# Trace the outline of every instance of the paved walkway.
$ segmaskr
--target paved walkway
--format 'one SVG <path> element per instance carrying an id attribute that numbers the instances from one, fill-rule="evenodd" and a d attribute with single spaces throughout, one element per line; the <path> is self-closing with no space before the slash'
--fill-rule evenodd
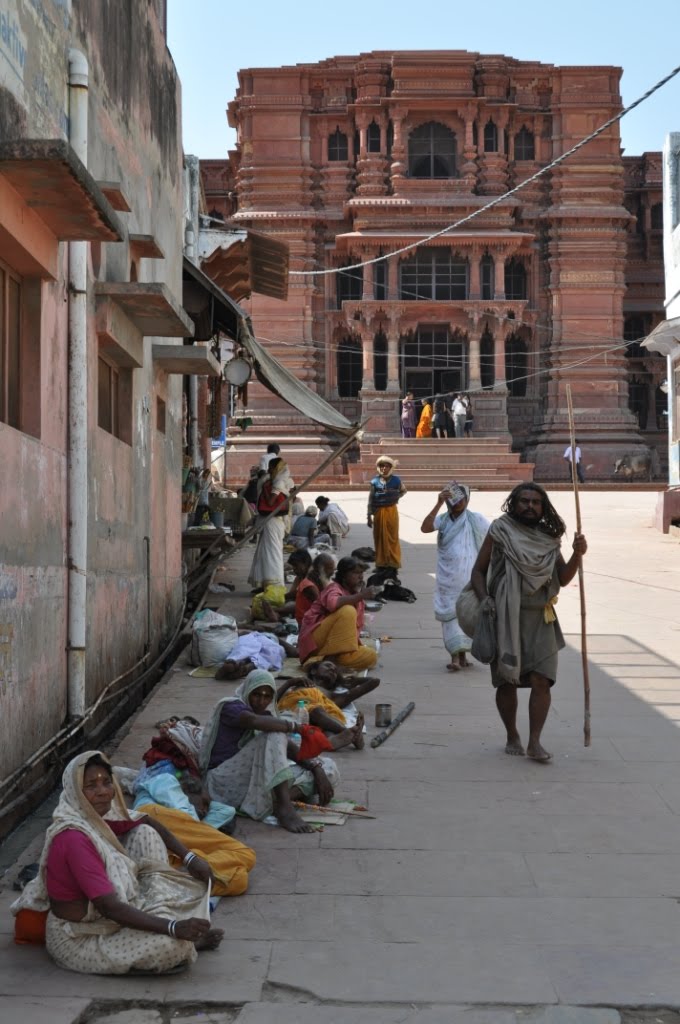
<path id="1" fill-rule="evenodd" d="M 435 554 L 434 537 L 419 534 L 420 521 L 433 504 L 433 495 L 409 494 L 400 505 L 404 560 L 402 580 L 420 595 L 416 606 L 390 604 L 369 623 L 375 634 L 393 638 L 382 648 L 379 699 L 399 708 L 413 698 L 417 710 L 381 749 L 338 754 L 343 780 L 339 794 L 367 802 L 376 821 L 353 821 L 318 835 L 297 837 L 256 823 L 244 823 L 238 834 L 257 849 L 258 860 L 248 896 L 222 902 L 215 919 L 228 932 L 221 954 L 203 954 L 192 972 L 170 979 L 114 979 L 71 975 L 54 967 L 43 951 L 11 944 L 10 894 L 2 893 L 0 1021 L 71 1022 L 95 1000 L 213 1005 L 214 1014 L 198 1018 L 189 1007 L 182 1019 L 250 1024 L 368 1024 L 399 1021 L 411 1024 L 509 1024 L 521 1020 L 533 1024 L 613 1024 L 620 1014 L 592 1007 L 680 1006 L 677 938 L 680 921 L 680 670 L 678 666 L 680 545 L 650 528 L 654 494 L 616 492 L 583 495 L 584 528 L 590 543 L 586 577 L 593 714 L 591 748 L 583 749 L 577 582 L 561 594 L 558 611 L 568 641 L 544 738 L 555 759 L 549 767 L 505 755 L 487 670 L 480 665 L 453 678 L 444 669 L 446 654 L 431 608 Z M 159 716 L 174 711 L 204 717 L 227 684 L 193 679 L 178 665 L 131 723 L 114 759 L 136 767 Z M 355 525 L 347 549 L 368 541 L 363 494 L 337 495 Z M 473 494 L 473 508 L 493 517 L 503 495 Z M 239 607 L 244 605 L 247 555 L 232 567 Z M 557 494 L 557 506 L 571 524 L 571 497 Z M 521 697 L 522 731 L 526 738 L 526 697 Z M 126 1024 L 145 1024 L 138 1009 Z M 375 701 L 363 702 L 370 723 Z"/>

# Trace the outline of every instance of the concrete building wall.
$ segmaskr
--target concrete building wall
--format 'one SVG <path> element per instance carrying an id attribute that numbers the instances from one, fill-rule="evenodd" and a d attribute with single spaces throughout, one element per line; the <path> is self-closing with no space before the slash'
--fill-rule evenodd
<path id="1" fill-rule="evenodd" d="M 68 47 L 81 49 L 89 63 L 89 171 L 97 182 L 118 182 L 131 210 L 118 215 L 126 234 L 153 235 L 164 258 L 137 258 L 128 238 L 116 243 L 92 242 L 89 247 L 87 302 L 88 338 L 88 544 L 86 698 L 89 705 L 113 677 L 133 666 L 147 651 L 159 651 L 174 630 L 182 604 L 180 510 L 182 443 L 182 377 L 165 375 L 151 360 L 153 338 L 141 341 L 142 367 L 131 372 L 130 430 L 126 441 L 98 426 L 98 379 L 97 282 L 164 282 L 179 307 L 182 301 L 182 164 L 179 81 L 164 38 L 164 2 L 150 4 L 129 0 L 95 4 L 85 0 L 8 0 L 0 6 L 7 30 L 0 34 L 0 141 L 68 138 Z M 22 337 L 22 397 L 31 412 L 20 430 L 0 421 L 0 456 L 5 482 L 0 501 L 0 779 L 4 778 L 59 730 L 67 714 L 67 488 L 68 280 L 67 245 L 57 245 L 54 278 L 22 276 L 26 322 Z M 27 217 L 20 242 L 29 251 L 43 243 L 40 229 Z M 158 398 L 165 402 L 165 433 L 157 428 Z"/>

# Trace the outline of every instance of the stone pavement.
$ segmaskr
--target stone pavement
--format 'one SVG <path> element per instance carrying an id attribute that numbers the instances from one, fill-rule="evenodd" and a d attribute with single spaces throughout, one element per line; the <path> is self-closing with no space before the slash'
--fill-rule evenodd
<path id="1" fill-rule="evenodd" d="M 578 584 L 561 593 L 558 611 L 567 640 L 544 740 L 555 759 L 549 767 L 505 755 L 486 667 L 479 666 L 453 677 L 444 670 L 446 655 L 431 608 L 435 556 L 434 537 L 420 535 L 419 526 L 435 496 L 410 494 L 400 504 L 404 561 L 402 580 L 420 595 L 416 605 L 389 604 L 368 623 L 376 635 L 392 637 L 381 651 L 381 687 L 374 699 L 400 707 L 413 698 L 417 709 L 382 748 L 339 753 L 342 781 L 338 794 L 366 802 L 377 820 L 356 821 L 310 836 L 295 836 L 261 824 L 242 822 L 237 835 L 256 848 L 258 860 L 247 896 L 221 902 L 215 921 L 227 931 L 220 954 L 203 954 L 190 973 L 165 979 L 89 977 L 62 972 L 38 949 L 12 945 L 11 892 L 1 892 L 0 1021 L 71 1024 L 80 1014 L 118 1024 L 158 1024 L 169 1021 L 305 1024 L 606 1024 L 680 1020 L 674 1013 L 618 1012 L 631 1007 L 680 1007 L 677 937 L 680 923 L 680 670 L 677 666 L 680 545 L 650 528 L 656 494 L 599 492 L 583 494 L 584 530 L 590 543 L 586 579 L 593 719 L 591 748 L 583 748 Z M 181 663 L 171 671 L 131 722 L 114 761 L 136 767 L 159 716 L 188 712 L 202 719 L 227 685 L 190 677 Z M 364 494 L 335 494 L 355 524 L 345 550 L 367 542 Z M 223 606 L 244 607 L 249 550 L 229 567 L 239 591 Z M 474 493 L 472 508 L 495 516 L 504 495 Z M 555 503 L 570 524 L 573 520 L 571 496 L 560 492 Z M 526 739 L 526 696 L 521 697 L 521 724 Z M 370 733 L 374 700 L 364 702 Z M 18 865 L 36 856 L 29 848 Z"/>

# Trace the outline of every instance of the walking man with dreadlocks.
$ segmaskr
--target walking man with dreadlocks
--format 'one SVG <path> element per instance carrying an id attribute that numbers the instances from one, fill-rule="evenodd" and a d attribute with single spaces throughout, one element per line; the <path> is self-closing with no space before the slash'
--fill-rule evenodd
<path id="1" fill-rule="evenodd" d="M 556 680 L 558 652 L 565 644 L 554 609 L 559 589 L 571 582 L 588 547 L 583 534 L 575 534 L 570 560 L 566 563 L 560 552 L 561 539 L 566 531 L 564 523 L 552 505 L 545 490 L 536 484 L 523 483 L 514 488 L 501 508 L 505 514 L 493 522 L 479 552 L 471 577 L 472 586 L 480 601 L 490 598 L 495 605 L 496 657 L 491 664 L 492 682 L 496 690 L 496 704 L 507 733 L 506 754 L 525 755 L 516 723 L 519 687 L 530 687 L 529 710 L 529 739 L 525 753 L 538 762 L 548 762 L 552 757 L 540 743 L 541 734 L 551 703 L 550 689 Z"/>

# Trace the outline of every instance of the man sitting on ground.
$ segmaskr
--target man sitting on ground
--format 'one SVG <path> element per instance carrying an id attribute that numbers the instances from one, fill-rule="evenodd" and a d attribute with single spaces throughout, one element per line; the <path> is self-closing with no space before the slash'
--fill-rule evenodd
<path id="1" fill-rule="evenodd" d="M 317 515 L 318 511 L 316 505 L 311 505 L 306 508 L 303 515 L 299 516 L 295 521 L 289 535 L 285 542 L 297 548 L 304 548 L 313 547 L 318 533 Z M 330 545 L 330 535 L 326 539 Z"/>
<path id="2" fill-rule="evenodd" d="M 341 542 L 350 532 L 349 518 L 336 502 L 331 502 L 327 496 L 318 496 L 315 503 L 319 509 L 319 526 L 324 528 L 330 534 L 333 550 L 339 549 Z"/>

